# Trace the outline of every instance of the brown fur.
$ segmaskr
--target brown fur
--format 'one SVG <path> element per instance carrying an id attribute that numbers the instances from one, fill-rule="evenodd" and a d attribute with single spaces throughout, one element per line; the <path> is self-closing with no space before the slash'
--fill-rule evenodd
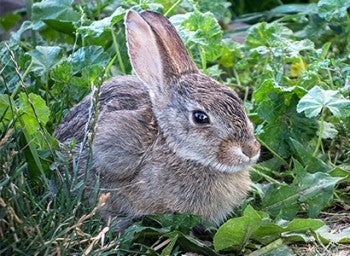
<path id="1" fill-rule="evenodd" d="M 99 175 L 101 192 L 112 192 L 102 215 L 116 217 L 116 221 L 122 220 L 121 215 L 125 216 L 126 220 L 146 214 L 177 212 L 186 212 L 200 215 L 217 224 L 223 221 L 235 205 L 239 204 L 249 190 L 250 180 L 247 168 L 257 160 L 260 148 L 253 135 L 253 129 L 240 100 L 233 91 L 199 72 L 189 56 L 183 43 L 170 23 L 166 18 L 157 13 L 149 11 L 138 13 L 131 11 L 126 15 L 127 39 L 131 61 L 138 77 L 127 76 L 111 79 L 101 87 L 100 108 L 96 133 L 93 143 L 93 166 L 87 183 L 91 186 Z M 69 113 L 55 133 L 56 137 L 63 143 L 69 143 L 74 137 L 78 143 L 82 142 L 88 115 L 89 97 L 79 104 Z M 205 111 L 210 120 L 210 124 L 197 124 L 193 118 L 193 111 Z M 83 153 L 82 159 L 85 164 L 88 153 L 86 148 Z M 78 172 L 83 173 L 86 165 L 81 164 Z"/>

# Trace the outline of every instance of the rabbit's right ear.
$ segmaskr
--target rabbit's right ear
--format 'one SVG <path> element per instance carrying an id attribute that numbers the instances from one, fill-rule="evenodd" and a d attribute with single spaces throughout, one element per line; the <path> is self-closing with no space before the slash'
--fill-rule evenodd
<path id="1" fill-rule="evenodd" d="M 138 77 L 148 85 L 157 86 L 160 91 L 167 91 L 167 86 L 171 84 L 171 81 L 181 76 L 181 74 L 198 72 L 197 67 L 191 59 L 184 44 L 180 38 L 172 24 L 165 17 L 158 13 L 150 11 L 144 11 L 140 13 L 130 10 L 126 15 L 125 19 L 128 51 L 131 63 Z"/>

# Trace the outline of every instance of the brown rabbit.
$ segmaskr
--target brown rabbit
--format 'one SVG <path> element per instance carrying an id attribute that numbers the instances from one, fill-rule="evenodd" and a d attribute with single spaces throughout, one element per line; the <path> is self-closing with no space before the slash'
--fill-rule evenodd
<path id="1" fill-rule="evenodd" d="M 251 183 L 248 171 L 249 165 L 255 163 L 259 156 L 260 146 L 253 135 L 253 127 L 245 112 L 241 101 L 233 90 L 220 84 L 199 72 L 172 24 L 161 14 L 150 11 L 137 12 L 129 11 L 125 18 L 128 49 L 131 62 L 137 76 L 124 76 L 111 79 L 102 86 L 100 98 L 100 112 L 98 117 L 96 134 L 93 141 L 92 169 L 88 181 L 91 185 L 99 175 L 101 191 L 111 193 L 102 215 L 115 217 L 121 214 L 128 220 L 138 216 L 161 213 L 184 212 L 201 215 L 206 219 L 218 224 L 224 220 L 235 205 L 239 204 L 246 195 Z M 75 107 L 66 117 L 56 132 L 56 136 L 62 143 L 68 143 L 74 138 L 79 144 L 84 136 L 84 130 L 88 117 L 89 99 L 87 98 Z M 84 150 L 82 157 L 85 162 L 89 151 Z M 80 173 L 84 172 L 86 166 L 81 163 Z"/>

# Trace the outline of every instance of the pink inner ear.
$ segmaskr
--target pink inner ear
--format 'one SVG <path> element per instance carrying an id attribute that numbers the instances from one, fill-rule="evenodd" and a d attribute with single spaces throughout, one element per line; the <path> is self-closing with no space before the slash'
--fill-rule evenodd
<path id="1" fill-rule="evenodd" d="M 141 80 L 147 84 L 155 84 L 155 83 L 159 85 L 163 84 L 163 69 L 160 49 L 157 43 L 155 35 L 151 28 L 145 20 L 137 13 L 133 11 L 129 11 L 126 16 L 126 23 L 127 39 L 128 51 L 131 63 L 137 75 Z"/>
<path id="2" fill-rule="evenodd" d="M 184 43 L 178 34 L 175 28 L 167 18 L 160 14 L 156 12 L 150 11 L 144 11 L 139 14 L 149 25 L 155 33 L 158 38 L 161 42 L 164 49 L 164 60 L 166 60 L 167 69 L 171 70 L 173 74 L 179 75 L 190 72 L 194 73 L 199 72 L 195 64 L 192 60 L 187 51 L 186 47 Z"/>

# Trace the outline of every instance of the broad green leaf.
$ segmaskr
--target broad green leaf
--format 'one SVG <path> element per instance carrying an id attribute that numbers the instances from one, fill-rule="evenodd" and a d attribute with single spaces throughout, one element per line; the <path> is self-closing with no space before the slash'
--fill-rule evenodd
<path id="1" fill-rule="evenodd" d="M 267 189 L 262 199 L 262 209 L 268 212 L 273 216 L 285 219 L 293 219 L 298 211 L 302 210 L 306 210 L 308 216 L 312 218 L 316 217 L 332 198 L 335 186 L 342 178 L 336 177 L 331 177 L 329 174 L 321 172 L 310 173 L 306 172 L 302 165 L 295 160 L 295 167 L 294 172 L 296 176 L 292 184 L 272 184 L 267 186 Z"/>
<path id="2" fill-rule="evenodd" d="M 57 65 L 53 68 L 51 74 L 50 72 L 51 77 L 54 81 L 67 84 L 70 80 L 73 75 L 73 67 L 71 63 L 65 60 Z"/>
<path id="3" fill-rule="evenodd" d="M 302 169 L 306 171 L 307 172 L 313 173 L 318 172 L 325 172 L 330 171 L 331 167 L 319 158 L 315 158 L 313 155 L 313 150 L 307 146 L 304 145 L 297 140 L 292 138 L 290 138 L 290 142 L 292 145 L 294 153 L 294 157 L 300 160 L 304 167 Z"/>
<path id="4" fill-rule="evenodd" d="M 131 226 L 127 228 L 124 232 L 122 232 L 118 240 L 119 240 L 119 248 L 122 252 L 123 250 L 127 251 L 130 250 L 131 246 L 133 245 L 134 241 L 145 233 L 146 233 L 150 236 L 151 235 L 157 235 L 167 233 L 171 231 L 170 229 L 166 228 L 156 228 L 152 227 L 142 226 L 141 223 L 136 223 Z"/>
<path id="5" fill-rule="evenodd" d="M 319 84 L 320 74 L 322 72 L 324 72 L 330 69 L 331 64 L 329 59 L 324 59 L 324 57 L 322 57 L 322 51 L 319 51 L 317 54 L 316 60 L 308 64 L 307 69 L 302 72 L 300 82 L 300 86 L 304 87 L 305 89 L 309 90 L 315 86 L 315 84 Z M 327 48 L 327 44 L 324 45 L 325 49 L 322 50 L 328 49 Z"/>
<path id="6" fill-rule="evenodd" d="M 288 242 L 293 244 L 294 243 L 308 243 L 315 242 L 315 239 L 310 233 L 306 232 L 287 232 L 287 233 L 282 234 L 283 240 L 288 241 Z"/>
<path id="7" fill-rule="evenodd" d="M 111 29 L 113 25 L 117 23 L 123 19 L 125 12 L 125 11 L 122 7 L 118 7 L 111 15 L 102 19 L 97 21 L 93 21 L 90 25 L 86 26 L 82 26 L 78 28 L 78 31 L 85 37 L 90 35 L 94 37 L 99 37 L 105 31 Z"/>
<path id="8" fill-rule="evenodd" d="M 282 24 L 274 23 L 269 24 L 267 23 L 259 23 L 249 29 L 245 44 L 249 51 L 249 55 L 258 62 L 263 55 L 268 60 L 270 65 L 276 68 L 278 67 L 274 61 L 279 60 L 281 63 L 286 62 L 300 62 L 301 52 L 315 52 L 315 47 L 314 43 L 310 40 L 306 39 L 297 41 L 292 36 L 292 31 L 288 28 L 280 25 Z M 280 70 L 275 70 L 276 73 Z M 275 79 L 279 81 L 281 79 Z"/>
<path id="9" fill-rule="evenodd" d="M 186 45 L 189 49 L 196 48 L 197 54 L 201 54 L 201 51 L 204 51 L 205 56 L 206 60 L 211 61 L 215 60 L 219 57 L 221 53 L 221 49 L 222 31 L 220 26 L 212 13 L 208 12 L 202 13 L 198 11 L 188 13 L 171 16 L 170 20 L 174 25 L 177 29 L 181 37 L 184 41 Z"/>
<path id="10" fill-rule="evenodd" d="M 212 249 L 212 247 L 207 245 L 202 241 L 190 235 L 185 235 L 182 233 L 178 231 L 174 231 L 163 236 L 168 237 L 173 237 L 175 233 L 178 237 L 177 240 L 177 245 L 180 245 L 182 249 L 186 252 L 190 252 L 195 253 L 199 255 L 218 256 L 220 255 Z M 166 254 L 169 255 L 173 255 L 171 254 Z"/>
<path id="11" fill-rule="evenodd" d="M 332 198 L 335 186 L 337 182 L 341 180 L 341 178 L 333 177 L 326 173 L 317 172 L 313 174 L 306 174 L 301 177 L 298 177 L 299 193 L 298 201 L 305 204 L 307 207 L 307 213 L 309 217 L 313 218 L 317 216 L 330 200 Z"/>
<path id="12" fill-rule="evenodd" d="M 75 27 L 73 22 L 69 21 L 65 21 L 53 19 L 51 20 L 45 20 L 45 24 L 47 25 L 54 30 L 73 36 L 75 31 Z M 53 31 L 51 30 L 47 32 L 45 31 L 47 33 L 47 37 L 51 38 L 53 33 Z M 59 39 L 63 39 L 62 34 L 58 33 L 57 36 L 61 38 Z M 43 35 L 44 37 L 44 32 L 41 32 Z M 68 40 L 64 40 L 64 41 L 69 42 Z"/>
<path id="13" fill-rule="evenodd" d="M 276 7 L 270 11 L 273 15 L 286 14 L 296 13 L 313 14 L 317 13 L 317 5 L 313 3 L 309 3 L 311 4 L 286 4 L 280 5 Z"/>
<path id="14" fill-rule="evenodd" d="M 252 77 L 253 81 L 258 84 L 264 83 L 267 80 L 272 79 L 282 88 L 286 88 L 283 90 L 289 90 L 289 87 L 302 88 L 301 82 L 294 83 L 289 80 L 285 73 L 286 67 L 293 68 L 293 64 L 298 63 L 302 63 L 302 71 L 298 77 L 300 77 L 306 70 L 306 65 L 308 57 L 305 57 L 305 52 L 307 52 L 307 56 L 314 56 L 316 53 L 315 45 L 312 41 L 307 39 L 303 40 L 296 40 L 293 35 L 293 31 L 277 22 L 271 23 L 262 22 L 250 27 L 247 34 L 245 46 L 249 59 L 249 63 L 254 64 L 253 72 L 254 69 L 261 70 L 260 75 Z"/>
<path id="15" fill-rule="evenodd" d="M 211 255 L 216 256 L 218 255 L 214 250 L 198 239 L 186 234 L 189 234 L 194 225 L 199 223 L 200 217 L 186 214 L 162 214 L 160 215 L 151 215 L 144 217 L 142 221 L 135 223 L 124 231 L 119 238 L 119 248 L 121 252 L 125 251 L 127 252 L 132 249 L 135 244 L 143 243 L 144 245 L 149 244 L 150 247 L 153 243 L 153 242 L 147 241 L 149 237 L 159 237 L 170 238 L 171 242 L 162 250 L 162 255 L 172 255 L 173 250 L 177 251 L 179 246 L 186 252 L 190 251 L 194 253 L 198 253 L 201 255 Z M 155 226 L 160 227 L 162 228 L 155 228 Z"/>
<path id="16" fill-rule="evenodd" d="M 350 170 L 347 170 L 340 167 L 337 167 L 335 168 L 328 173 L 333 177 L 339 177 L 343 179 L 343 180 L 347 180 L 348 178 L 350 181 Z"/>
<path id="17" fill-rule="evenodd" d="M 162 227 L 166 227 L 171 229 L 172 230 L 176 230 L 180 231 L 185 234 L 188 234 L 194 227 L 200 223 L 200 217 L 194 215 L 184 214 L 180 214 L 174 213 L 176 214 L 167 214 L 155 215 L 147 216 L 153 220 L 157 221 Z"/>
<path id="18" fill-rule="evenodd" d="M 280 220 L 275 223 L 270 220 L 265 220 L 259 228 L 253 233 L 252 239 L 260 242 L 261 243 L 266 244 L 270 243 L 280 237 L 285 237 L 283 238 L 289 237 L 297 232 L 305 237 L 305 239 L 309 239 L 313 238 L 305 234 L 310 231 L 314 231 L 323 226 L 324 224 L 323 220 L 313 219 L 304 219 L 296 218 L 289 222 L 284 220 Z"/>
<path id="19" fill-rule="evenodd" d="M 164 256 L 171 255 L 171 254 L 176 243 L 178 239 L 178 234 L 177 234 L 173 236 L 171 241 L 162 251 L 161 256 Z"/>
<path id="20" fill-rule="evenodd" d="M 288 98 L 292 97 L 293 94 L 295 94 L 299 97 L 303 96 L 305 94 L 306 90 L 303 88 L 299 86 L 290 86 L 288 87 L 279 85 L 277 82 L 272 79 L 267 79 L 255 90 L 254 95 L 254 99 L 259 102 L 263 101 L 268 99 L 268 96 L 274 92 L 281 93 L 279 94 L 283 93 L 286 99 L 286 104 L 288 104 Z"/>
<path id="21" fill-rule="evenodd" d="M 275 223 L 274 223 L 270 221 L 267 222 L 262 224 L 259 228 L 254 234 L 254 238 L 266 236 L 276 234 L 280 234 L 284 232 L 290 232 L 311 230 L 315 230 L 319 228 L 324 225 L 324 222 L 320 220 L 314 219 L 304 219 L 296 218 L 291 221 L 289 221 L 281 220 Z"/>
<path id="22" fill-rule="evenodd" d="M 318 3 L 318 15 L 328 21 L 338 21 L 347 17 L 347 9 L 350 5 L 350 1 L 348 0 L 320 0 Z"/>
<path id="23" fill-rule="evenodd" d="M 20 102 L 19 111 L 20 117 L 29 135 L 33 135 L 38 131 L 40 126 L 39 121 L 44 127 L 49 119 L 50 111 L 45 102 L 39 95 L 32 93 L 29 94 L 29 100 L 25 93 L 19 93 L 19 104 Z M 35 112 L 33 112 L 33 107 Z"/>
<path id="24" fill-rule="evenodd" d="M 42 29 L 44 27 L 44 23 L 55 30 L 61 32 L 68 34 L 73 34 L 75 27 L 75 23 L 80 20 L 80 16 L 78 12 L 73 9 L 73 4 L 74 0 L 59 0 L 61 1 L 53 0 L 42 0 L 44 1 L 34 3 L 32 7 L 33 12 L 32 17 L 33 23 L 33 29 L 38 30 Z"/>
<path id="25" fill-rule="evenodd" d="M 213 241 L 215 250 L 217 251 L 230 249 L 239 250 L 245 246 L 249 241 L 250 238 L 259 227 L 262 223 L 262 216 L 257 212 L 249 205 L 245 210 L 242 217 L 234 218 L 230 219 L 221 226 L 220 226 L 215 235 Z"/>
<path id="26" fill-rule="evenodd" d="M 259 256 L 261 255 L 266 256 L 295 256 L 295 254 L 291 248 L 284 244 L 281 243 L 284 241 L 280 241 L 281 245 L 277 247 L 269 248 L 271 247 L 267 246 L 257 251 L 255 251 L 251 254 L 249 255 L 254 256 L 252 255 Z M 259 253 L 260 252 L 262 253 Z"/>
<path id="27" fill-rule="evenodd" d="M 74 79 L 73 74 L 73 67 L 71 63 L 66 60 L 65 60 L 60 63 L 54 67 L 50 73 L 50 78 L 56 82 L 52 85 L 51 90 L 52 95 L 53 95 L 57 97 L 61 97 L 62 93 L 64 93 L 70 97 L 71 98 L 68 102 L 72 103 L 76 100 L 74 100 L 76 94 L 74 91 L 75 87 L 73 86 L 72 85 Z M 86 87 L 90 85 L 88 82 L 85 86 Z M 79 91 L 82 92 L 81 87 L 79 87 Z M 80 99 L 79 95 L 77 99 Z M 60 102 L 63 103 L 63 100 Z"/>
<path id="28" fill-rule="evenodd" d="M 271 184 L 267 186 L 267 189 L 262 200 L 262 210 L 267 211 L 271 216 L 285 219 L 290 220 L 294 218 L 299 210 L 300 210 L 298 200 L 297 202 L 298 196 L 298 187 L 294 185 L 282 184 Z"/>
<path id="29" fill-rule="evenodd" d="M 8 119 L 12 118 L 11 107 L 12 104 L 12 107 L 15 107 L 14 103 L 11 100 L 9 95 L 5 94 L 0 94 L 0 118 L 5 118 L 5 120 Z"/>
<path id="30" fill-rule="evenodd" d="M 310 141 L 315 135 L 317 127 L 316 120 L 311 120 L 300 114 L 295 111 L 296 105 L 299 100 L 299 95 L 306 93 L 303 89 L 297 86 L 289 87 L 283 87 L 279 85 L 272 79 L 267 79 L 255 92 L 254 97 L 258 104 L 256 111 L 260 119 L 263 120 L 263 124 L 258 128 L 260 128 L 258 136 L 262 142 L 268 146 L 283 158 L 288 158 L 292 152 L 290 144 L 290 138 L 294 138 L 304 142 Z"/>
<path id="31" fill-rule="evenodd" d="M 323 127 L 322 138 L 325 139 L 334 139 L 338 133 L 337 128 L 336 130 L 335 125 L 329 122 L 323 122 Z M 317 132 L 317 135 L 319 135 L 320 131 L 319 129 Z M 320 127 L 321 122 L 318 122 L 318 123 Z"/>
<path id="32" fill-rule="evenodd" d="M 32 69 L 33 72 L 37 72 L 39 76 L 41 76 L 49 72 L 55 65 L 61 61 L 62 55 L 62 50 L 60 47 L 54 46 L 37 46 L 35 49 L 27 53 L 32 57 L 33 66 Z"/>
<path id="33" fill-rule="evenodd" d="M 0 27 L 1 27 L 6 30 L 10 30 L 20 19 L 21 21 L 22 16 L 18 14 L 12 13 L 5 13 L 7 14 L 2 14 L 0 17 Z"/>
<path id="34" fill-rule="evenodd" d="M 217 20 L 219 20 L 225 24 L 230 22 L 231 18 L 230 6 L 232 5 L 229 1 L 223 0 L 218 0 L 214 1 L 210 0 L 200 0 L 196 1 L 197 6 L 201 12 L 206 13 L 204 12 L 209 12 L 213 13 Z"/>
<path id="35" fill-rule="evenodd" d="M 82 77 L 85 82 L 86 80 L 86 84 L 90 85 L 91 84 L 98 84 L 99 79 L 102 77 L 104 68 L 102 66 L 96 65 L 91 65 L 93 66 L 86 67 L 82 69 Z"/>
<path id="36" fill-rule="evenodd" d="M 324 244 L 333 243 L 345 243 L 349 244 L 350 242 L 350 227 L 348 227 L 340 231 L 335 232 L 331 232 L 330 228 L 328 226 L 324 226 L 322 227 L 316 231 L 317 238 L 321 239 L 321 240 Z"/>
<path id="37" fill-rule="evenodd" d="M 324 90 L 318 86 L 314 86 L 303 98 L 301 98 L 297 106 L 298 113 L 305 112 L 305 115 L 309 118 L 318 116 L 321 112 L 323 108 L 327 108 L 334 116 L 344 118 L 350 115 L 350 100 L 343 98 L 345 97 L 338 92 L 340 91 L 328 90 Z"/>
<path id="38" fill-rule="evenodd" d="M 290 222 L 288 224 L 284 229 L 285 232 L 305 231 L 310 230 L 315 230 L 323 226 L 324 224 L 325 223 L 321 220 L 317 219 L 301 219 L 297 218 L 295 219 L 294 219 Z"/>
<path id="39" fill-rule="evenodd" d="M 87 68 L 94 65 L 104 67 L 108 64 L 109 60 L 108 54 L 107 54 L 101 46 L 87 46 L 89 47 L 84 47 L 80 48 L 75 52 L 68 58 L 68 61 L 72 64 L 74 73 L 81 72 L 82 69 Z"/>
<path id="40" fill-rule="evenodd" d="M 5 94 L 0 94 L 0 131 L 3 132 L 3 126 L 5 126 L 14 118 L 11 107 L 15 109 L 16 107 L 14 103 L 15 102 L 12 102 L 9 95 Z"/>
<path id="41" fill-rule="evenodd" d="M 81 70 L 81 75 L 79 76 L 74 76 L 70 81 L 72 84 L 80 87 L 80 91 L 82 91 L 82 88 L 89 88 L 91 84 L 95 85 L 99 85 L 100 78 L 103 76 L 103 72 L 104 70 L 102 66 L 96 65 L 91 65 L 86 67 Z"/>
<path id="42" fill-rule="evenodd" d="M 281 42 L 281 40 L 289 39 L 293 34 L 291 30 L 279 24 L 275 23 L 269 23 L 263 22 L 255 25 L 251 27 L 248 31 L 245 44 L 248 49 L 252 49 L 263 46 L 268 47 L 274 47 L 278 46 Z"/>
<path id="43" fill-rule="evenodd" d="M 33 7 L 33 12 L 32 17 L 33 21 L 48 20 L 53 20 L 66 21 L 75 22 L 79 20 L 80 16 L 72 7 L 74 0 L 59 0 L 61 1 L 53 0 L 42 0 L 44 1 L 34 3 L 32 9 Z"/>
<path id="44" fill-rule="evenodd" d="M 13 39 L 15 41 L 20 41 L 22 34 L 28 30 L 33 28 L 33 26 L 32 22 L 28 21 L 24 21 L 21 26 L 17 31 L 12 33 L 11 35 L 11 39 Z"/>
<path id="45" fill-rule="evenodd" d="M 284 227 L 278 224 L 273 222 L 270 218 L 265 218 L 260 227 L 253 233 L 252 238 L 253 240 L 258 242 L 262 244 L 268 244 L 274 241 L 280 237 L 282 232 L 284 232 Z"/>
<path id="46" fill-rule="evenodd" d="M 300 52 L 304 51 L 311 51 L 315 50 L 315 45 L 311 40 L 305 39 L 305 40 L 286 42 L 288 57 L 290 58 L 294 57 L 297 58 L 300 56 Z"/>
<path id="47" fill-rule="evenodd" d="M 223 39 L 222 42 L 222 55 L 220 56 L 219 63 L 223 65 L 225 67 L 230 67 L 234 66 L 236 59 L 241 58 L 241 53 L 236 43 L 230 39 Z"/>

